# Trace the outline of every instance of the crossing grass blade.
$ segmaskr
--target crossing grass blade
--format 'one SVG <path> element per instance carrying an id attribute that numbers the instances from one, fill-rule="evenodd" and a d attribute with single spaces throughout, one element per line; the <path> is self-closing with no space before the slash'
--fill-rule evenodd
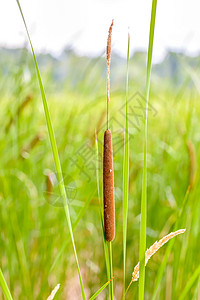
<path id="1" fill-rule="evenodd" d="M 111 279 L 102 286 L 89 300 L 93 300 L 104 290 L 113 279 L 112 277 Z"/>
<path id="2" fill-rule="evenodd" d="M 124 149 L 124 153 L 123 174 L 123 299 L 125 299 L 125 292 L 126 288 L 125 287 L 126 267 L 126 249 L 127 229 L 128 208 L 128 199 L 129 179 L 129 138 L 128 117 L 128 77 L 129 57 L 130 39 L 130 35 L 128 33 L 128 40 L 127 59 L 127 63 L 126 84 L 126 111 L 125 130 Z"/>
<path id="3" fill-rule="evenodd" d="M 33 57 L 36 69 L 37 76 L 39 84 L 41 94 L 42 98 L 45 115 L 48 130 L 54 161 L 57 173 L 59 186 L 61 195 L 63 200 L 64 208 L 67 220 L 69 230 L 73 247 L 75 257 L 77 266 L 80 284 L 81 287 L 82 297 L 84 300 L 86 299 L 82 280 L 81 275 L 78 258 L 73 233 L 70 215 L 68 204 L 67 196 L 65 188 L 60 161 L 55 137 L 49 111 L 48 104 L 46 98 L 44 89 L 40 73 L 35 54 L 34 50 L 28 30 L 24 16 L 21 7 L 19 0 L 16 0 L 21 14 L 28 38 L 32 52 Z"/>
<path id="4" fill-rule="evenodd" d="M 76 228 L 78 224 L 84 215 L 92 199 L 92 198 L 96 191 L 95 191 L 91 193 L 91 194 L 88 198 L 84 205 L 81 209 L 77 218 L 73 224 L 72 225 L 72 230 L 74 231 Z M 52 271 L 57 263 L 59 259 L 64 251 L 69 241 L 70 238 L 70 234 L 65 241 L 63 245 L 56 256 L 51 267 L 49 272 L 53 272 Z"/>
<path id="5" fill-rule="evenodd" d="M 150 88 L 151 66 L 152 62 L 153 44 L 154 34 L 155 22 L 156 14 L 157 0 L 153 0 L 152 3 L 151 19 L 150 28 L 149 40 L 148 53 L 147 67 L 146 80 L 146 112 L 145 117 L 144 140 L 144 153 L 143 172 L 142 191 L 141 210 L 141 214 L 140 237 L 140 257 L 139 262 L 140 260 L 139 279 L 139 300 L 143 300 L 144 298 L 145 273 L 145 262 L 146 240 L 146 233 L 147 211 L 147 132 L 148 110 L 149 94 Z"/>
<path id="6" fill-rule="evenodd" d="M 6 299 L 7 300 L 13 300 L 13 299 L 10 292 L 6 282 L 3 274 L 1 268 L 0 269 L 0 285 L 4 295 Z"/>

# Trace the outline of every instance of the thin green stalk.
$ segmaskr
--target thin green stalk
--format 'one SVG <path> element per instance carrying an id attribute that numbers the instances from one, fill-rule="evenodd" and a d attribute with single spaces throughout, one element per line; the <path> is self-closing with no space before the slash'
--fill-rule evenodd
<path id="1" fill-rule="evenodd" d="M 114 278 L 113 277 L 113 272 L 112 257 L 112 242 L 108 242 L 109 246 L 108 244 L 109 248 L 109 252 L 110 266 L 110 279 Z M 113 285 L 113 281 L 111 281 L 110 288 L 110 300 L 113 300 L 114 298 L 114 292 Z"/>
<path id="2" fill-rule="evenodd" d="M 6 299 L 7 300 L 13 300 L 13 299 L 10 292 L 4 277 L 2 271 L 0 267 L 0 285 L 4 295 Z"/>
<path id="3" fill-rule="evenodd" d="M 107 131 L 109 128 L 109 101 L 107 98 Z"/>
<path id="4" fill-rule="evenodd" d="M 77 218 L 72 225 L 72 230 L 74 231 L 82 218 L 87 210 L 88 207 L 90 203 L 93 198 L 93 197 L 96 192 L 96 190 L 91 193 L 91 194 L 88 198 L 84 205 L 81 209 L 79 213 Z M 52 272 L 52 271 L 60 258 L 62 254 L 67 246 L 68 243 L 70 239 L 70 234 L 68 234 L 66 239 L 64 243 L 56 256 L 53 262 L 49 271 L 49 273 Z"/>
<path id="5" fill-rule="evenodd" d="M 89 300 L 93 300 L 96 299 L 96 298 L 107 286 L 113 279 L 114 278 L 111 279 L 102 286 Z"/>
<path id="6" fill-rule="evenodd" d="M 127 229 L 128 208 L 128 199 L 129 179 L 129 137 L 128 116 L 128 76 L 129 58 L 130 40 L 130 36 L 128 33 L 128 42 L 127 59 L 127 63 L 126 84 L 126 113 L 125 130 L 124 151 L 123 175 L 123 299 L 125 299 L 125 291 L 126 265 L 126 249 Z"/>
<path id="7" fill-rule="evenodd" d="M 142 191 L 141 210 L 141 214 L 140 237 L 140 255 L 139 284 L 139 300 L 143 300 L 144 298 L 145 273 L 145 262 L 146 240 L 146 233 L 147 211 L 147 134 L 148 108 L 149 96 L 150 86 L 151 68 L 152 60 L 153 44 L 154 34 L 155 22 L 156 12 L 157 0 L 153 0 L 152 3 L 151 19 L 150 28 L 149 40 L 148 53 L 147 67 L 146 82 L 146 112 L 145 117 L 144 140 L 144 153 L 143 174 Z"/>
<path id="8" fill-rule="evenodd" d="M 22 10 L 20 5 L 19 0 L 16 0 L 22 17 L 28 38 L 31 48 L 34 61 L 40 89 L 42 98 L 47 125 L 52 151 L 55 165 L 57 173 L 59 185 L 60 190 L 63 201 L 66 216 L 69 230 L 73 247 L 75 257 L 77 266 L 80 284 L 81 287 L 82 297 L 84 300 L 86 299 L 82 280 L 81 275 L 78 258 L 75 244 L 72 227 L 70 215 L 67 198 L 62 172 L 59 156 L 56 142 L 52 124 L 49 110 L 42 81 L 40 73 L 35 54 L 34 50 L 28 30 Z"/>

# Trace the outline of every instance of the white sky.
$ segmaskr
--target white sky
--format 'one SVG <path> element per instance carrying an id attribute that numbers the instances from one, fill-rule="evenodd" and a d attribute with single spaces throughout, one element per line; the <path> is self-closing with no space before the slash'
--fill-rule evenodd
<path id="1" fill-rule="evenodd" d="M 54 54 L 58 54 L 68 45 L 72 45 L 75 50 L 81 54 L 89 54 L 96 55 L 101 53 L 106 47 L 107 34 L 112 18 L 114 18 L 113 38 L 112 40 L 113 48 L 121 54 L 126 56 L 128 26 L 131 36 L 131 51 L 139 49 L 147 50 L 151 7 L 152 0 L 21 0 L 22 7 L 32 40 L 34 46 L 37 51 L 49 51 Z M 158 61 L 165 53 L 167 49 L 183 50 L 187 53 L 193 55 L 200 53 L 200 0 L 158 0 L 154 48 L 154 61 Z M 23 23 L 15 0 L 1 0 L 0 21 L 0 46 L 14 47 L 19 46 L 23 46 L 27 41 Z"/>

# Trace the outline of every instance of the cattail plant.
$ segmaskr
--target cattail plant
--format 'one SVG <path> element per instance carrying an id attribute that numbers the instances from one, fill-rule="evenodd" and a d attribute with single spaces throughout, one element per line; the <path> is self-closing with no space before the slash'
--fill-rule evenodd
<path id="1" fill-rule="evenodd" d="M 110 72 L 111 50 L 111 37 L 112 33 L 113 21 L 112 22 L 109 29 L 109 33 L 107 43 L 107 128 L 104 133 L 103 159 L 103 188 L 104 210 L 104 223 L 105 237 L 108 242 L 114 241 L 115 233 L 115 215 L 114 194 L 114 183 L 113 162 L 112 139 L 111 131 L 109 129 L 109 110 L 110 94 L 109 96 L 110 90 Z"/>

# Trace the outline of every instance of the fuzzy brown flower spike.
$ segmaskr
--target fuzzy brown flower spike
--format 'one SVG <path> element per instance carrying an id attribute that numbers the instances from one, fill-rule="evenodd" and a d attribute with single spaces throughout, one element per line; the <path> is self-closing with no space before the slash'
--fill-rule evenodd
<path id="1" fill-rule="evenodd" d="M 109 129 L 109 103 L 110 99 L 109 97 L 110 81 L 109 77 L 110 73 L 111 49 L 111 37 L 113 24 L 113 20 L 109 29 L 109 33 L 107 43 L 107 130 L 105 130 L 104 134 L 103 157 L 103 182 L 104 216 L 104 225 L 105 235 L 106 241 L 110 242 L 114 240 L 115 234 L 115 214 L 114 191 L 114 177 L 113 162 L 112 139 L 112 135 Z"/>

